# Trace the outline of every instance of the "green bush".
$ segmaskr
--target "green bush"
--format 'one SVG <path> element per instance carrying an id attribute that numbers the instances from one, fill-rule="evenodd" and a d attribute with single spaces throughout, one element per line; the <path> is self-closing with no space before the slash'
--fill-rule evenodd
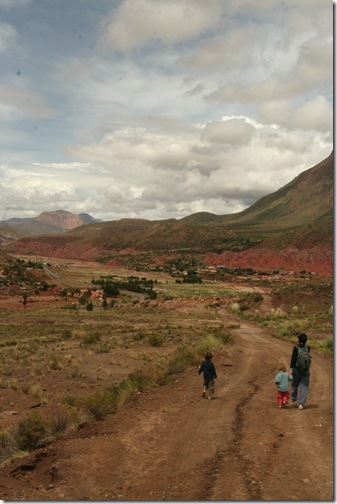
<path id="1" fill-rule="evenodd" d="M 210 328 L 209 330 L 210 334 L 219 340 L 224 344 L 228 344 L 232 342 L 234 340 L 233 339 L 232 335 L 228 332 L 226 330 L 224 326 L 219 326 L 221 327 Z"/>
<path id="2" fill-rule="evenodd" d="M 148 342 L 150 346 L 155 347 L 160 347 L 163 345 L 164 341 L 163 337 L 160 336 L 156 334 L 153 334 L 148 337 Z"/>
<path id="3" fill-rule="evenodd" d="M 79 405 L 79 400 L 74 396 L 68 395 L 63 398 L 64 405 L 65 404 L 71 407 L 75 407 Z"/>
<path id="4" fill-rule="evenodd" d="M 143 340 L 146 336 L 146 332 L 141 330 L 142 331 L 139 331 L 135 334 L 133 336 L 133 340 L 135 341 L 139 341 Z"/>
<path id="5" fill-rule="evenodd" d="M 333 350 L 333 339 L 331 338 L 325 341 L 320 344 L 320 347 L 324 349 Z"/>
<path id="6" fill-rule="evenodd" d="M 193 352 L 185 347 L 179 347 L 175 355 L 169 362 L 167 366 L 166 372 L 168 375 L 177 374 L 181 372 L 186 368 L 195 365 L 200 360 L 198 356 Z"/>
<path id="7" fill-rule="evenodd" d="M 65 340 L 67 340 L 71 339 L 72 335 L 72 331 L 70 329 L 67 329 L 63 330 L 62 334 L 62 338 Z"/>
<path id="8" fill-rule="evenodd" d="M 58 436 L 64 432 L 65 432 L 69 424 L 70 424 L 71 418 L 69 411 L 61 408 L 61 409 L 55 411 L 53 416 L 51 420 L 50 421 L 51 432 L 56 435 Z"/>
<path id="9" fill-rule="evenodd" d="M 153 387 L 156 383 L 155 381 L 141 370 L 138 370 L 129 374 L 127 378 L 121 381 L 119 385 L 118 396 L 118 406 L 120 407 L 124 405 L 136 392 L 140 392 L 147 388 Z"/>
<path id="10" fill-rule="evenodd" d="M 135 391 L 141 391 L 147 388 L 151 388 L 155 383 L 152 379 L 141 370 L 137 370 L 134 372 L 129 374 L 127 378 L 120 383 L 120 389 L 126 388 L 131 389 Z"/>
<path id="11" fill-rule="evenodd" d="M 15 444 L 16 444 L 11 433 L 7 432 L 1 432 L 0 435 L 0 464 L 6 460 L 12 457 L 15 452 Z"/>
<path id="12" fill-rule="evenodd" d="M 156 300 L 158 296 L 156 291 L 152 290 L 150 290 L 150 291 L 146 297 L 148 299 L 152 300 Z"/>
<path id="13" fill-rule="evenodd" d="M 221 347 L 221 340 L 217 337 L 212 335 L 208 335 L 200 342 L 197 348 L 196 352 L 199 359 L 204 356 L 207 352 L 212 352 L 216 350 Z"/>
<path id="14" fill-rule="evenodd" d="M 20 450 L 29 451 L 33 450 L 46 444 L 47 429 L 48 425 L 46 421 L 36 412 L 32 412 L 28 417 L 22 420 L 18 425 L 17 431 L 15 436 L 16 444 Z"/>
<path id="15" fill-rule="evenodd" d="M 100 339 L 100 334 L 96 332 L 88 334 L 86 334 L 83 338 L 83 345 L 87 346 L 89 345 L 96 344 Z"/>
<path id="16" fill-rule="evenodd" d="M 83 404 L 87 411 L 96 419 L 103 419 L 106 415 L 110 413 L 116 408 L 118 400 L 118 387 L 108 387 L 94 393 L 83 400 Z"/>
<path id="17" fill-rule="evenodd" d="M 49 368 L 55 371 L 60 370 L 61 370 L 63 366 L 62 365 L 58 356 L 53 356 L 49 363 Z"/>

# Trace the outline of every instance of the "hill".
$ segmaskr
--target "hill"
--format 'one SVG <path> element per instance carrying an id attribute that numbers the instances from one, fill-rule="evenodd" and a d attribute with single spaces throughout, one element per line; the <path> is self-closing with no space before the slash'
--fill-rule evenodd
<path id="1" fill-rule="evenodd" d="M 15 233 L 11 236 L 17 237 L 28 236 L 33 236 L 49 234 L 61 234 L 65 232 L 90 223 L 100 222 L 100 220 L 95 219 L 88 214 L 84 213 L 78 215 L 73 213 L 62 210 L 56 210 L 58 211 L 44 212 L 34 218 L 14 218 L 4 221 L 0 221 L 0 235 L 2 234 L 1 229 L 10 229 Z"/>
<path id="2" fill-rule="evenodd" d="M 292 181 L 277 191 L 260 199 L 249 208 L 239 213 L 221 216 L 205 212 L 197 213 L 179 220 L 173 219 L 153 221 L 142 219 L 122 219 L 117 221 L 103 222 L 81 226 L 66 232 L 61 236 L 41 236 L 35 239 L 27 237 L 21 239 L 7 246 L 7 251 L 14 253 L 28 253 L 59 257 L 90 259 L 105 262 L 125 262 L 125 256 L 148 255 L 147 262 L 155 263 L 163 256 L 173 256 L 191 254 L 201 256 L 206 264 L 225 265 L 229 267 L 252 267 L 258 269 L 292 269 L 296 271 L 306 270 L 328 275 L 332 275 L 333 265 L 333 191 L 334 169 L 333 152 L 327 159 L 303 172 Z"/>

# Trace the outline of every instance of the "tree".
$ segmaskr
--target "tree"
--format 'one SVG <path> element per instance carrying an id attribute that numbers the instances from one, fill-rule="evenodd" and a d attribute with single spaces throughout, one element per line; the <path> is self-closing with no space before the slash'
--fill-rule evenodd
<path id="1" fill-rule="evenodd" d="M 107 297 L 106 294 L 103 294 L 102 307 L 105 309 L 109 308 L 108 307 L 107 301 Z"/>
<path id="2" fill-rule="evenodd" d="M 92 301 L 88 301 L 86 307 L 87 311 L 93 311 L 93 303 Z"/>

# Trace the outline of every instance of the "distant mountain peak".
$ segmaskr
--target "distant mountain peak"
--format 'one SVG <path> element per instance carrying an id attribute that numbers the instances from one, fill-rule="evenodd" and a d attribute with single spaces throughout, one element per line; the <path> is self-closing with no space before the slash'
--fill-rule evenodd
<path id="1" fill-rule="evenodd" d="M 34 218 L 16 218 L 5 221 L 0 221 L 0 224 L 3 224 L 16 231 L 21 236 L 26 236 L 52 234 L 63 234 L 63 233 L 84 225 L 102 222 L 101 220 L 94 218 L 85 212 L 79 215 L 61 209 L 54 211 L 45 211 Z"/>
<path id="2" fill-rule="evenodd" d="M 79 216 L 85 223 L 89 224 L 103 222 L 101 219 L 97 219 L 93 217 L 87 213 L 80 213 Z"/>
<path id="3" fill-rule="evenodd" d="M 37 217 L 34 220 L 38 222 L 42 222 L 59 228 L 65 231 L 70 230 L 83 225 L 87 223 L 77 215 L 67 211 L 61 210 L 56 210 L 58 211 L 43 212 Z"/>

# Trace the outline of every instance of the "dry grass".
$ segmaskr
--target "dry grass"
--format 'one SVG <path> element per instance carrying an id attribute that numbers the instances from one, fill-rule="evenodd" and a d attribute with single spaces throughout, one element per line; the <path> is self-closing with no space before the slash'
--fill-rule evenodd
<path id="1" fill-rule="evenodd" d="M 88 417 L 102 418 L 116 407 L 120 407 L 137 391 L 143 387 L 163 385 L 173 375 L 180 372 L 187 366 L 196 365 L 205 352 L 219 350 L 223 345 L 231 344 L 230 328 L 236 325 L 238 315 L 252 318 L 257 322 L 271 327 L 282 336 L 286 336 L 295 328 L 303 327 L 308 322 L 304 312 L 284 311 L 276 318 L 275 311 L 257 315 L 256 309 L 263 300 L 260 295 L 247 295 L 248 285 L 236 289 L 224 283 L 206 282 L 199 284 L 179 284 L 169 276 L 154 272 L 141 275 L 156 281 L 157 300 L 138 299 L 135 303 L 134 293 L 127 293 L 115 299 L 113 308 L 104 309 L 100 300 L 95 300 L 92 312 L 76 305 L 79 301 L 70 297 L 66 300 L 48 292 L 35 297 L 30 296 L 25 309 L 16 297 L 0 297 L 0 384 L 3 394 L 3 404 L 0 414 L 3 451 L 12 455 L 25 447 L 25 441 L 18 446 L 8 440 L 16 438 L 10 433 L 27 417 L 27 424 L 23 423 L 22 429 L 32 426 L 41 436 L 60 436 L 65 430 L 73 428 Z M 89 287 L 93 278 L 111 274 L 112 269 L 101 265 L 72 262 L 52 268 L 58 274 L 60 287 Z M 225 309 L 234 303 L 248 307 L 234 315 Z M 114 274 L 125 278 L 133 274 L 128 270 L 114 270 Z M 43 413 L 42 418 L 30 415 L 34 407 Z M 325 352 L 332 351 L 332 344 L 321 345 Z M 33 438 L 32 443 L 44 442 Z"/>

